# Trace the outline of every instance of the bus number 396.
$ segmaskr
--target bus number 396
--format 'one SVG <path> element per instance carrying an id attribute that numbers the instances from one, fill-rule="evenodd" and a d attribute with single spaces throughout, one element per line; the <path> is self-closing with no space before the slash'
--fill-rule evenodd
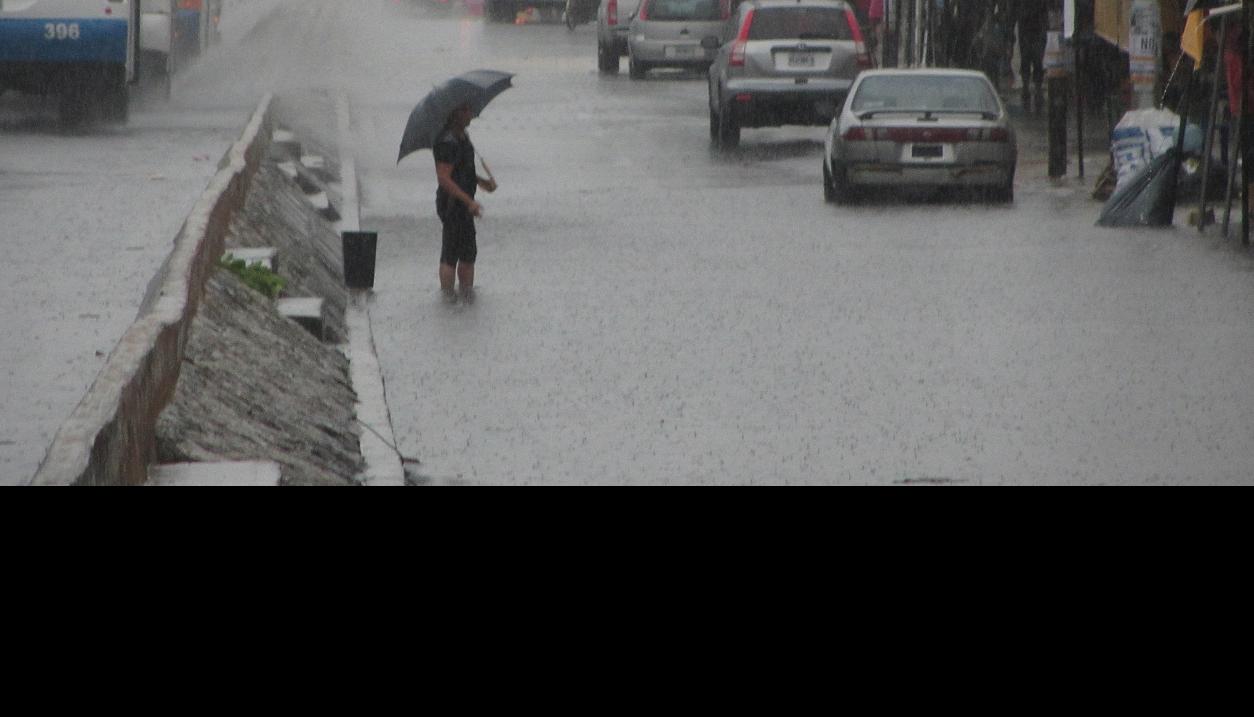
<path id="1" fill-rule="evenodd" d="M 81 36 L 80 27 L 78 23 L 47 23 L 44 27 L 44 36 L 45 40 L 56 40 L 60 41 L 69 40 L 79 40 Z"/>

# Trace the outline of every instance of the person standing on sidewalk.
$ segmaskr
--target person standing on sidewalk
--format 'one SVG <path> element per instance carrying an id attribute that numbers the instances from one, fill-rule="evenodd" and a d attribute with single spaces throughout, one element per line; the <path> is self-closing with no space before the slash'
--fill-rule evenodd
<path id="1" fill-rule="evenodd" d="M 1008 33 L 1008 14 L 1005 8 L 1005 0 L 992 3 L 975 38 L 974 47 L 979 70 L 983 71 L 999 92 L 1002 88 L 1003 71 L 1008 55 L 1007 37 Z"/>
<path id="2" fill-rule="evenodd" d="M 436 200 L 437 212 L 443 226 L 443 234 L 439 273 L 441 289 L 446 300 L 456 301 L 455 281 L 460 283 L 461 296 L 466 300 L 472 300 L 477 246 L 475 219 L 482 216 L 483 208 L 475 199 L 477 189 L 482 188 L 490 193 L 498 187 L 493 179 L 478 177 L 475 164 L 475 150 L 466 130 L 475 116 L 471 107 L 462 106 L 453 112 L 444 131 L 435 142 L 433 149 L 438 185 Z"/>
<path id="3" fill-rule="evenodd" d="M 1045 3 L 1038 0 L 1017 0 L 1013 21 L 1017 27 L 1020 56 L 1020 68 L 1022 101 L 1025 112 L 1031 112 L 1034 97 L 1038 113 L 1044 107 L 1044 81 L 1045 77 L 1044 60 L 1047 45 L 1048 9 Z"/>

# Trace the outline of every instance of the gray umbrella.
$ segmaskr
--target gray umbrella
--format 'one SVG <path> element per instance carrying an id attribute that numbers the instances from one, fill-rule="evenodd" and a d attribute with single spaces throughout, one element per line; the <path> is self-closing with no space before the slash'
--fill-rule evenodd
<path id="1" fill-rule="evenodd" d="M 411 153 L 432 147 L 441 132 L 446 128 L 448 120 L 454 110 L 468 103 L 476 116 L 497 96 L 511 87 L 512 74 L 490 70 L 476 70 L 451 79 L 433 89 L 416 107 L 411 114 L 401 143 L 398 162 Z"/>

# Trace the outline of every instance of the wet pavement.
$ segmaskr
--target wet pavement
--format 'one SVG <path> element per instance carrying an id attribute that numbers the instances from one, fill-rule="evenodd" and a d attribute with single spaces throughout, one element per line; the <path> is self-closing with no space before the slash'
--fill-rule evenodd
<path id="1" fill-rule="evenodd" d="M 701 78 L 668 75 L 641 82 L 595 74 L 593 29 L 397 21 L 421 47 L 442 48 L 415 64 L 421 89 L 445 73 L 485 66 L 519 72 L 517 87 L 498 100 L 470 130 L 502 184 L 480 225 L 479 292 L 475 304 L 442 304 L 435 283 L 439 241 L 429 157 L 418 157 L 393 170 L 390 153 L 408 108 L 354 93 L 366 225 L 383 232 L 373 321 L 402 452 L 422 457 L 424 473 L 435 483 L 1111 483 L 1248 482 L 1254 465 L 1253 261 L 1228 244 L 1181 231 L 1106 231 L 1092 226 L 1099 210 L 1079 184 L 1046 181 L 1043 157 L 1025 156 L 1015 207 L 987 207 L 949 198 L 896 197 L 838 209 L 821 201 L 821 128 L 747 131 L 742 150 L 724 157 L 710 151 Z"/>
<path id="2" fill-rule="evenodd" d="M 0 264 L 0 409 L 0 486 L 23 483 L 32 477 L 58 429 L 82 399 L 120 338 L 136 317 L 149 283 L 169 254 L 182 223 L 216 171 L 220 159 L 242 131 L 263 94 L 252 85 L 242 92 L 223 91 L 236 85 L 237 72 L 223 71 L 260 18 L 274 8 L 273 0 L 228 0 L 221 45 L 176 79 L 169 103 L 149 86 L 134 90 L 131 120 L 123 126 L 92 124 L 68 130 L 57 123 L 55 99 L 28 98 L 12 93 L 0 94 L 0 245 L 6 258 Z"/>
<path id="3" fill-rule="evenodd" d="M 642 82 L 596 74 L 594 26 L 492 26 L 477 18 L 428 14 L 393 1 L 341 3 L 330 0 L 254 0 L 278 7 L 232 52 L 208 65 L 233 79 L 198 94 L 206 105 L 246 106 L 266 91 L 340 90 L 352 101 L 352 146 L 361 180 L 363 228 L 382 232 L 372 319 L 399 447 L 432 483 L 504 484 L 663 483 L 1249 483 L 1254 462 L 1254 326 L 1254 259 L 1229 243 L 1183 230 L 1113 231 L 1093 227 L 1100 208 L 1077 183 L 1050 184 L 1041 157 L 1023 157 L 1016 205 L 990 208 L 949 197 L 888 197 L 845 208 L 823 203 L 820 185 L 823 127 L 745 131 L 742 149 L 723 156 L 710 149 L 704 82 L 694 75 L 659 73 Z M 410 108 L 432 85 L 452 74 L 484 66 L 518 73 L 515 85 L 470 130 L 502 186 L 484 199 L 476 302 L 442 303 L 436 280 L 440 233 L 429 153 L 395 164 L 396 147 Z"/>

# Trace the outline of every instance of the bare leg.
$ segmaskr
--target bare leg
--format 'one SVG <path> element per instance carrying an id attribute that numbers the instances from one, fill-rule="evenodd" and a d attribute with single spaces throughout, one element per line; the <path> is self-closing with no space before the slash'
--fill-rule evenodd
<path id="1" fill-rule="evenodd" d="M 439 276 L 442 294 L 447 298 L 454 297 L 455 268 L 447 264 L 441 263 L 439 269 Z"/>
<path id="2" fill-rule="evenodd" d="M 460 261 L 457 267 L 457 276 L 460 283 L 460 289 L 463 296 L 469 296 L 473 294 L 475 264 Z"/>

